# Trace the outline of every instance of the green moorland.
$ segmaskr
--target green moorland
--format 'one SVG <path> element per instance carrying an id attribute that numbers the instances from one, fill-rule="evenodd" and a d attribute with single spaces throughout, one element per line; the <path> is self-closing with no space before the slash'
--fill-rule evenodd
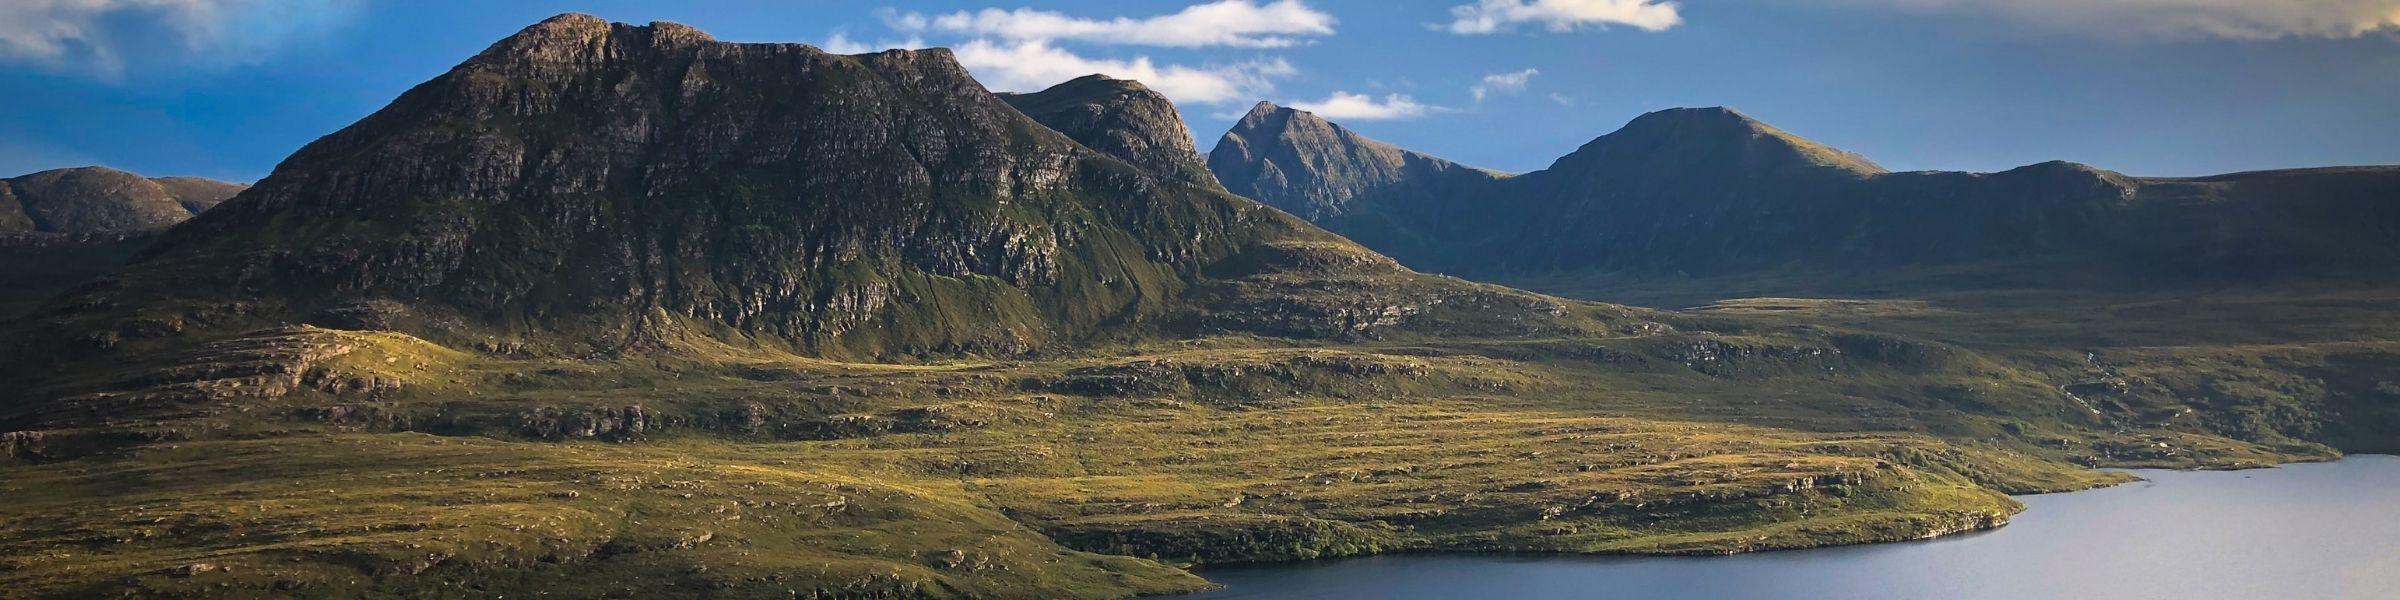
<path id="1" fill-rule="evenodd" d="M 1336 343 L 1224 334 L 1017 360 L 896 365 L 835 362 L 718 345 L 607 359 L 530 359 L 448 348 L 401 334 L 287 326 L 234 337 L 149 368 L 153 374 L 56 408 L 110 416 L 11 440 L 0 479 L 0 586 L 32 596 L 297 594 L 352 598 L 535 592 L 578 598 L 693 593 L 719 597 L 1117 597 L 1206 588 L 1181 565 L 1433 550 L 1694 554 L 1905 540 L 2002 525 L 2019 506 L 2003 494 L 2082 489 L 2125 479 L 2088 465 L 2239 467 L 2336 456 L 2321 440 L 2363 449 L 2322 413 L 2331 394 L 2394 392 L 2310 369 L 2392 350 L 2327 341 L 2259 355 L 2233 330 L 2208 350 L 2152 346 L 2151 327 L 2188 332 L 2217 310 L 2270 336 L 2378 337 L 2337 323 L 2376 312 L 2376 298 L 2329 302 L 2313 319 L 2248 320 L 2249 310 L 2207 303 L 2177 312 L 2127 305 L 2134 319 L 2081 338 L 2007 313 L 1976 320 L 1931 301 L 1732 300 L 1694 311 L 1643 313 L 1656 327 L 1599 328 L 1553 338 L 1409 334 Z M 2229 396 L 2181 416 L 2146 400 L 2154 385 L 2178 395 L 2190 384 Z"/>
<path id="2" fill-rule="evenodd" d="M 1876 332 L 1936 343 L 2046 374 L 2062 391 L 2099 410 L 2116 430 L 2163 429 L 2203 432 L 2273 445 L 2303 439 L 2353 452 L 2400 451 L 2400 331 L 2400 289 L 2294 277 L 2248 285 L 2171 286 L 2143 290 L 2102 284 L 2073 290 L 2052 286 L 1973 285 L 1972 280 L 2007 281 L 2006 270 L 1922 270 L 1873 278 L 1807 275 L 1636 281 L 1605 277 L 1559 276 L 1512 281 L 1525 288 L 1581 298 L 1685 309 L 1691 314 L 1730 317 L 1758 323 L 1812 324 Z"/>

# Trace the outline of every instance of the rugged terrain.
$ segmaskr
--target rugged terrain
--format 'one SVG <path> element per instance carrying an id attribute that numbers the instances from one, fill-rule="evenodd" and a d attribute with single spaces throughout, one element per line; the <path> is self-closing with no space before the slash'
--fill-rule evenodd
<path id="1" fill-rule="evenodd" d="M 2389 443 L 2391 430 L 2344 417 L 2390 404 L 2384 371 L 2339 361 L 2226 365 L 2259 374 L 2247 403 L 2202 406 L 2188 418 L 2153 400 L 2187 395 L 2174 369 L 2125 369 L 2066 347 L 2009 349 L 1907 324 L 1906 307 L 1736 304 L 1679 312 L 1577 301 L 1421 273 L 1180 168 L 1182 121 L 1136 84 L 1092 78 L 1026 97 L 990 95 L 940 49 L 840 56 L 797 44 L 729 44 L 676 24 L 627 25 L 564 14 L 511 36 L 357 123 L 301 149 L 265 180 L 0 330 L 0 586 L 27 596 L 1079 597 L 1111 598 L 1206 588 L 1184 565 L 1427 550 L 1718 554 L 1913 539 L 1999 526 L 2020 507 L 2005 494 L 2078 489 L 2123 480 L 2089 465 L 2249 467 Z M 2325 394 L 2289 402 L 2311 380 Z"/>

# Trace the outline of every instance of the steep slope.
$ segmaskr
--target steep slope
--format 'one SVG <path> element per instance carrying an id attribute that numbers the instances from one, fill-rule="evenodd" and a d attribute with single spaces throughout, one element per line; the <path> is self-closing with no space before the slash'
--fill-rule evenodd
<path id="1" fill-rule="evenodd" d="M 1221 188 L 1196 151 L 1191 134 L 1174 106 L 1162 95 L 1135 81 L 1116 79 L 1101 75 L 1087 75 L 1035 93 L 1016 94 L 1002 93 L 999 97 L 1030 117 L 1085 146 L 1124 161 L 1161 179 L 1182 181 L 1209 188 Z"/>
<path id="2" fill-rule="evenodd" d="M 1445 238 L 1460 232 L 1441 227 L 1447 219 L 1467 217 L 1479 207 L 1456 201 L 1503 179 L 1502 175 L 1376 142 L 1308 112 L 1260 102 L 1222 137 L 1209 156 L 1209 166 L 1228 189 L 1315 222 L 1389 255 L 1406 259 L 1426 256 L 1454 242 Z"/>
<path id="3" fill-rule="evenodd" d="M 703 339 L 854 357 L 1021 353 L 1096 336 L 1136 335 L 1185 305 L 1182 297 L 1212 266 L 1269 243 L 1315 243 L 1359 250 L 1299 221 L 1209 186 L 1152 177 L 1031 121 L 983 89 L 942 50 L 839 56 L 796 44 L 723 44 L 683 25 L 615 26 L 587 17 L 560 17 L 512 36 L 359 122 L 301 149 L 237 201 L 175 231 L 97 295 L 154 306 L 242 301 L 253 315 L 285 315 L 337 325 L 397 328 L 449 342 L 488 341 L 526 353 L 579 355 Z"/>
<path id="4" fill-rule="evenodd" d="M 1621 286 L 1767 273 L 1831 284 L 1820 292 L 1865 292 L 1900 284 L 1938 288 L 1965 286 L 2180 286 L 2286 277 L 2388 280 L 2400 243 L 2387 233 L 2400 224 L 2400 168 L 2358 168 L 2230 175 L 2196 179 L 2137 178 L 2072 163 L 2050 162 L 1998 173 L 1888 172 L 1863 158 L 1803 139 L 1726 108 L 1672 109 L 1646 114 L 1536 172 L 1464 186 L 1438 175 L 1383 177 L 1364 187 L 1353 161 L 1290 161 L 1274 170 L 1282 188 L 1390 188 L 1446 190 L 1404 198 L 1368 196 L 1340 211 L 1302 209 L 1294 212 L 1418 268 L 1515 281 L 1579 276 Z M 1319 145 L 1287 136 L 1268 150 L 1220 150 L 1226 154 L 1300 152 Z M 1228 182 L 1258 171 L 1230 160 L 1212 164 Z M 1273 204 L 1280 191 L 1233 186 Z M 1342 214 L 1368 211 L 1381 215 L 1377 223 L 1361 223 Z M 1256 138 L 1247 120 L 1227 140 Z M 1403 241 L 1383 234 L 1395 229 L 1418 232 Z"/>
<path id="5" fill-rule="evenodd" d="M 81 233 L 130 232 L 166 229 L 238 193 L 247 186 L 201 178 L 185 177 L 150 178 L 104 167 L 82 167 L 45 171 L 0 181 L 0 193 L 0 232 Z"/>

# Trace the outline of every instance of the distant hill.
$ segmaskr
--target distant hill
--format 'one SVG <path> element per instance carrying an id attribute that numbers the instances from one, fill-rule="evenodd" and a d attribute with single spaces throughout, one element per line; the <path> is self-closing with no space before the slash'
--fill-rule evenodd
<path id="1" fill-rule="evenodd" d="M 243 191 L 247 185 L 194 177 L 147 177 L 103 167 L 82 167 L 39 172 L 0 181 L 0 321 L 16 316 L 67 289 L 118 267 L 163 229 L 179 224 Z"/>
<path id="2" fill-rule="evenodd" d="M 1449 219 L 1466 218 L 1479 209 L 1459 200 L 1493 186 L 1505 176 L 1374 141 L 1308 112 L 1260 102 L 1220 139 L 1209 156 L 1209 166 L 1228 189 L 1303 217 L 1385 253 L 1421 260 L 1453 245 L 1453 240 L 1425 237 L 1450 233 L 1436 225 Z"/>
<path id="3" fill-rule="evenodd" d="M 1673 281 L 1759 274 L 1821 273 L 1819 292 L 1857 291 L 1888 286 L 2173 286 L 2290 278 L 2389 278 L 2400 255 L 2400 167 L 2366 167 L 2249 173 L 2186 179 L 2134 177 L 2077 164 L 2052 161 L 1999 173 L 1889 172 L 1864 158 L 1792 135 L 1727 108 L 1670 109 L 1642 116 L 1538 171 L 1507 178 L 1460 177 L 1457 169 L 1372 169 L 1394 161 L 1274 160 L 1275 156 L 1356 156 L 1406 156 L 1413 164 L 1449 165 L 1444 161 L 1370 141 L 1306 113 L 1263 107 L 1224 136 L 1210 163 L 1230 189 L 1302 216 L 1421 269 L 1498 279 L 1592 276 L 1619 282 Z M 1297 122 L 1331 135 L 1299 135 L 1277 122 Z"/>
<path id="4" fill-rule="evenodd" d="M 0 232 L 28 232 L 72 234 L 160 230 L 178 224 L 246 189 L 246 185 L 193 177 L 150 178 L 105 167 L 84 167 L 51 170 L 0 180 Z"/>

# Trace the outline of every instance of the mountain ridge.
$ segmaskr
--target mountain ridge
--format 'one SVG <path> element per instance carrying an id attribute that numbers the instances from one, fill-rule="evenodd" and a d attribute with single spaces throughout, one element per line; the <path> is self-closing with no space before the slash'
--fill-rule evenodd
<path id="1" fill-rule="evenodd" d="M 1560 158 L 1543 170 L 1450 188 L 1443 193 L 1368 194 L 1355 204 L 1379 216 L 1371 223 L 1262 198 L 1418 268 L 1508 280 L 1594 274 L 1614 282 L 1679 280 L 1778 270 L 1863 274 L 1901 269 L 1965 267 L 1988 270 L 2007 285 L 2197 285 L 2234 278 L 2276 276 L 2276 267 L 2243 254 L 2267 255 L 2309 277 L 2342 273 L 2372 278 L 2374 262 L 2400 253 L 2400 248 L 2372 232 L 2395 219 L 2392 203 L 2376 201 L 2400 189 L 2400 167 L 2343 167 L 2252 172 L 2188 178 L 2142 178 L 2059 160 L 1992 173 L 1940 171 L 1891 172 L 1862 157 L 1802 138 L 1724 107 L 1652 111 Z M 1348 180 L 1346 168 L 1336 164 L 1278 174 L 1300 182 Z M 2316 235 L 2349 238 L 2361 251 L 2348 252 L 2326 245 Z M 1325 141 L 1284 139 L 1302 154 Z M 1245 173 L 1234 160 L 1225 160 L 1226 173 Z M 2349 211 L 2354 218 L 2334 218 L 2327 211 Z M 1246 132 L 1237 124 L 1228 140 Z"/>
<path id="2" fill-rule="evenodd" d="M 0 233 L 94 234 L 154 231 L 174 226 L 238 194 L 246 185 L 195 177 L 148 177 L 105 167 L 91 166 L 48 170 L 0 180 Z"/>

